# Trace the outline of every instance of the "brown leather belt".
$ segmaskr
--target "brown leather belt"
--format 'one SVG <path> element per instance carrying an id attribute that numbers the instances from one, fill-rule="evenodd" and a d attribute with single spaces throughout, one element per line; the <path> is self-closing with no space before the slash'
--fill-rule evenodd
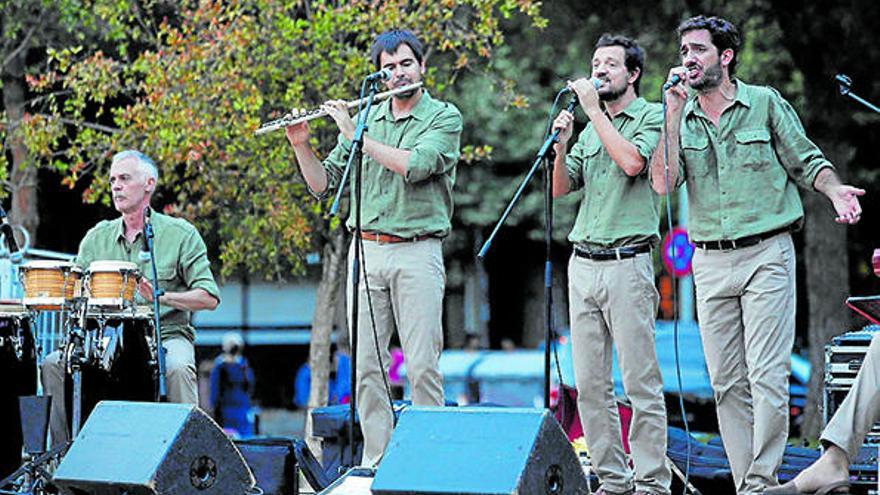
<path id="1" fill-rule="evenodd" d="M 406 238 L 384 233 L 363 231 L 361 234 L 361 238 L 365 240 L 376 242 L 380 244 L 388 244 L 423 241 L 428 239 L 435 238 L 436 236 L 429 234 Z"/>

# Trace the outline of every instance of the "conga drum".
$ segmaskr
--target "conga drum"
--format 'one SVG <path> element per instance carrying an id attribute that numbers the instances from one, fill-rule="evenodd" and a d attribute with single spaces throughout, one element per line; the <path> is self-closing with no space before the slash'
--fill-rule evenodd
<path id="1" fill-rule="evenodd" d="M 61 310 L 65 302 L 76 296 L 81 289 L 82 270 L 71 262 L 48 260 L 32 260 L 19 267 L 19 274 L 24 290 L 23 305 L 33 309 L 55 311 Z"/>
<path id="2" fill-rule="evenodd" d="M 135 263 L 120 261 L 95 261 L 89 265 L 86 275 L 89 301 L 88 306 L 93 307 L 124 308 L 133 306 L 137 283 L 140 273 Z"/>
<path id="3" fill-rule="evenodd" d="M 154 403 L 158 398 L 157 368 L 152 310 L 151 306 L 132 306 L 125 308 L 94 307 L 90 304 L 86 316 L 87 348 L 85 352 L 87 363 L 82 366 L 82 419 L 84 423 L 96 404 L 102 400 L 145 401 Z M 69 420 L 72 410 L 72 380 L 69 374 L 66 380 L 66 398 Z"/>
<path id="4" fill-rule="evenodd" d="M 5 478 L 21 465 L 22 439 L 18 397 L 36 394 L 37 384 L 36 354 L 32 330 L 32 321 L 30 312 L 22 304 L 8 304 L 0 303 L 0 375 L 3 379 L 0 383 L 0 440 L 0 479 Z"/>

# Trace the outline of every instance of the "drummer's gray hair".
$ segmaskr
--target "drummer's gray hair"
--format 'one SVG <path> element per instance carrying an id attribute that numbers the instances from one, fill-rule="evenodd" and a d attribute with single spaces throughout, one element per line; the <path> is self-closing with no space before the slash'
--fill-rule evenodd
<path id="1" fill-rule="evenodd" d="M 111 166 L 125 159 L 134 158 L 136 159 L 141 170 L 146 176 L 151 177 L 158 182 L 158 169 L 153 160 L 142 152 L 135 150 L 127 150 L 116 153 L 112 158 Z"/>

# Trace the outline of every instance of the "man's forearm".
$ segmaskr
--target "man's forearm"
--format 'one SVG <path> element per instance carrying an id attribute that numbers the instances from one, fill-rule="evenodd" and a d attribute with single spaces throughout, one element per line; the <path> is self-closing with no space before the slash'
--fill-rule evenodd
<path id="1" fill-rule="evenodd" d="M 411 151 L 397 148 L 381 143 L 365 135 L 364 138 L 364 152 L 374 160 L 387 169 L 395 173 L 405 177 L 407 173 L 409 159 Z"/>
<path id="2" fill-rule="evenodd" d="M 665 194 L 667 191 L 667 185 L 669 190 L 673 190 L 678 181 L 679 171 L 679 136 L 678 129 L 671 129 L 667 139 L 665 129 L 661 133 L 658 144 L 651 158 L 651 169 L 652 187 L 659 194 Z M 666 144 L 668 141 L 668 152 L 669 164 L 668 185 L 666 174 Z"/>
<path id="3" fill-rule="evenodd" d="M 203 289 L 198 288 L 180 292 L 168 292 L 159 297 L 159 303 L 180 310 L 189 311 L 212 310 L 216 308 L 219 302 L 216 298 Z"/>
<path id="4" fill-rule="evenodd" d="M 293 146 L 296 159 L 303 177 L 310 189 L 316 193 L 321 193 L 325 191 L 327 187 L 327 175 L 320 161 L 312 150 L 309 144 L 306 143 Z"/>
<path id="5" fill-rule="evenodd" d="M 566 166 L 566 155 L 567 143 L 558 143 L 553 146 L 556 153 L 554 161 L 554 165 L 552 189 L 552 195 L 554 198 L 562 196 L 570 192 L 571 186 Z"/>

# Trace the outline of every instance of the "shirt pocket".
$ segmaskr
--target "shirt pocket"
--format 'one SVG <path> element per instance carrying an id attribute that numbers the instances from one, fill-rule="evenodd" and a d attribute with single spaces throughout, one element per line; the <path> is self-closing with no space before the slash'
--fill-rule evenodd
<path id="1" fill-rule="evenodd" d="M 682 138 L 681 149 L 685 164 L 685 171 L 687 176 L 696 177 L 703 177 L 709 174 L 709 164 L 710 158 L 708 149 L 709 145 L 709 141 L 707 136 L 693 135 L 689 135 Z"/>
<path id="2" fill-rule="evenodd" d="M 773 159 L 773 151 L 771 143 L 771 136 L 768 130 L 764 129 L 743 129 L 735 132 L 736 149 L 734 161 L 750 171 L 760 172 L 768 169 Z"/>

